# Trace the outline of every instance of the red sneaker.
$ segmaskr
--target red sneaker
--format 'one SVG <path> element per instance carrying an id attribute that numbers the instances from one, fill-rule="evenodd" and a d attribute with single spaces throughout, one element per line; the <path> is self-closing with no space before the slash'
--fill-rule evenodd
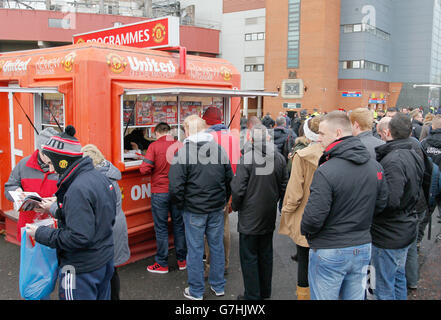
<path id="1" fill-rule="evenodd" d="M 154 264 L 147 267 L 147 271 L 154 273 L 158 273 L 163 274 L 168 273 L 168 267 L 164 267 L 160 265 L 156 262 Z"/>
<path id="2" fill-rule="evenodd" d="M 187 268 L 186 264 L 186 260 L 177 260 L 177 265 L 178 263 L 179 270 L 185 270 Z"/>

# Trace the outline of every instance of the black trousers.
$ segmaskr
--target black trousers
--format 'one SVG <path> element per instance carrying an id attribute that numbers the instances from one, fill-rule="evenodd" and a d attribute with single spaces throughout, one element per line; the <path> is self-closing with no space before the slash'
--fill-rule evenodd
<path id="1" fill-rule="evenodd" d="M 297 250 L 298 262 L 298 281 L 297 283 L 299 287 L 309 287 L 308 276 L 309 254 L 309 248 L 296 245 Z"/>
<path id="2" fill-rule="evenodd" d="M 248 300 L 258 300 L 270 298 L 271 294 L 271 290 L 273 263 L 273 232 L 263 235 L 247 235 L 240 233 L 239 238 L 239 243 L 240 259 L 244 285 L 244 298 Z"/>
<path id="3" fill-rule="evenodd" d="M 111 300 L 120 300 L 120 280 L 119 276 L 117 272 L 117 268 L 115 266 L 113 275 L 111 279 Z"/>

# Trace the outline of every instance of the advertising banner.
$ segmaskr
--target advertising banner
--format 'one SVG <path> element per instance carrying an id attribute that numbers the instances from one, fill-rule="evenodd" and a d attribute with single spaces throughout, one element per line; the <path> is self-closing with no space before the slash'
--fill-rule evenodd
<path id="1" fill-rule="evenodd" d="M 127 25 L 79 34 L 73 36 L 73 43 L 94 42 L 128 46 L 142 48 L 157 48 L 174 47 L 179 46 L 179 18 L 170 16 L 157 19 L 154 19 Z"/>

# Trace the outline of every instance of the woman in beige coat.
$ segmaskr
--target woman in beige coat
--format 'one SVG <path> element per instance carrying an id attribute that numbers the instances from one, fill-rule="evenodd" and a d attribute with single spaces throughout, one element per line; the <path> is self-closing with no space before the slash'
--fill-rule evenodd
<path id="1" fill-rule="evenodd" d="M 302 216 L 310 194 L 310 187 L 319 159 L 323 153 L 323 149 L 320 143 L 317 142 L 318 138 L 318 131 L 320 120 L 319 116 L 307 120 L 304 125 L 305 136 L 309 141 L 309 145 L 305 148 L 297 151 L 294 156 L 293 160 L 291 173 L 284 198 L 279 233 L 290 236 L 295 243 L 297 248 L 298 264 L 297 300 L 309 300 L 308 266 L 309 256 L 309 247 L 306 238 L 300 234 L 300 227 Z"/>

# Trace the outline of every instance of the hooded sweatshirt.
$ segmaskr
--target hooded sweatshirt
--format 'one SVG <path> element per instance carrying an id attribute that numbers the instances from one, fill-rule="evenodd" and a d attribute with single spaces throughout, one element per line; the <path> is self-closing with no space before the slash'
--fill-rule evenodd
<path id="1" fill-rule="evenodd" d="M 340 139 L 329 145 L 319 160 L 319 166 L 315 172 L 310 189 L 310 195 L 301 221 L 301 234 L 306 236 L 309 246 L 314 249 L 342 248 L 366 244 L 372 241 L 370 230 L 374 212 L 383 210 L 387 203 L 388 190 L 386 185 L 382 166 L 370 156 L 369 152 L 358 137 L 349 136 Z"/>
<path id="2" fill-rule="evenodd" d="M 213 135 L 206 132 L 199 132 L 199 133 L 188 137 L 183 141 L 183 146 L 176 155 L 170 168 L 169 175 L 169 191 L 172 201 L 180 209 L 198 214 L 206 214 L 223 210 L 230 196 L 231 192 L 230 184 L 233 174 L 228 156 L 224 149 L 214 141 Z"/>

